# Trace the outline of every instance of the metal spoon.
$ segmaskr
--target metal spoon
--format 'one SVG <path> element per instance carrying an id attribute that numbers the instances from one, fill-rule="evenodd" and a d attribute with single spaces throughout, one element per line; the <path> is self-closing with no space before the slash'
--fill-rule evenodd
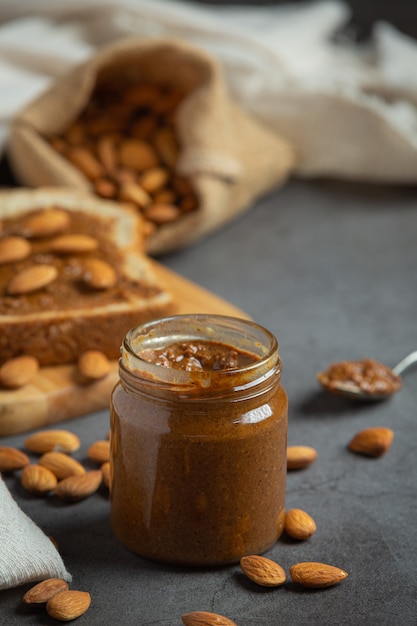
<path id="1" fill-rule="evenodd" d="M 396 391 L 388 392 L 390 393 L 366 392 L 358 386 L 351 382 L 336 381 L 332 379 L 331 388 L 322 383 L 323 387 L 334 393 L 352 398 L 356 400 L 362 400 L 375 401 L 385 399 L 392 396 Z M 395 375 L 399 376 L 412 366 L 417 363 L 417 351 L 413 351 L 405 357 L 391 370 Z M 320 383 L 320 376 L 322 376 L 326 373 L 319 373 L 317 377 Z"/>

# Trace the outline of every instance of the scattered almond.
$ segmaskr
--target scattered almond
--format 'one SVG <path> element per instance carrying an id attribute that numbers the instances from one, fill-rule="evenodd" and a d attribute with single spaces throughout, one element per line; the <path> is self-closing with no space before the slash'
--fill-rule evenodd
<path id="1" fill-rule="evenodd" d="M 19 261 L 29 256 L 31 252 L 31 244 L 25 238 L 17 236 L 4 237 L 0 242 L 0 264 L 2 264 Z"/>
<path id="2" fill-rule="evenodd" d="M 43 264 L 37 264 L 24 269 L 17 273 L 10 281 L 7 287 L 7 293 L 11 295 L 19 295 L 33 292 L 45 287 L 54 281 L 58 275 L 58 270 L 54 266 Z"/>
<path id="3" fill-rule="evenodd" d="M 62 235 L 53 239 L 48 246 L 50 250 L 58 254 L 72 254 L 90 252 L 95 251 L 98 247 L 98 241 L 94 238 L 88 235 L 78 234 L 70 234 L 66 235 Z"/>
<path id="4" fill-rule="evenodd" d="M 52 429 L 39 431 L 28 436 L 24 441 L 24 445 L 29 451 L 40 454 L 53 451 L 71 453 L 77 451 L 80 447 L 80 440 L 77 435 L 67 430 Z"/>
<path id="5" fill-rule="evenodd" d="M 335 566 L 317 562 L 301 562 L 290 567 L 290 574 L 294 582 L 309 588 L 322 588 L 331 586 L 341 582 L 343 580 L 348 576 L 347 572 Z"/>
<path id="6" fill-rule="evenodd" d="M 31 493 L 38 495 L 45 495 L 54 489 L 57 484 L 57 479 L 54 473 L 47 468 L 37 464 L 32 464 L 24 467 L 21 476 L 21 483 L 24 488 Z"/>
<path id="7" fill-rule="evenodd" d="M 45 209 L 27 217 L 23 225 L 22 233 L 23 233 L 25 237 L 35 238 L 48 237 L 63 232 L 69 227 L 70 221 L 70 217 L 68 213 L 61 209 L 53 208 Z"/>
<path id="8" fill-rule="evenodd" d="M 100 380 L 109 374 L 111 368 L 110 361 L 104 353 L 94 350 L 89 350 L 80 355 L 77 366 L 78 370 L 82 377 L 88 380 Z"/>
<path id="9" fill-rule="evenodd" d="M 284 569 L 277 563 L 265 557 L 257 555 L 243 556 L 240 561 L 240 565 L 242 570 L 248 578 L 259 585 L 271 587 L 275 586 L 279 586 L 285 583 L 286 579 L 286 574 Z"/>
<path id="10" fill-rule="evenodd" d="M 287 534 L 293 538 L 300 540 L 306 540 L 316 532 L 316 524 L 313 518 L 306 512 L 300 509 L 292 508 L 286 514 L 284 528 Z"/>
<path id="11" fill-rule="evenodd" d="M 110 457 L 110 442 L 107 440 L 98 440 L 91 445 L 88 449 L 87 454 L 88 458 L 96 462 L 101 464 L 107 461 L 109 461 Z"/>
<path id="12" fill-rule="evenodd" d="M 47 468 L 54 473 L 59 481 L 71 476 L 77 476 L 85 474 L 86 472 L 85 468 L 75 459 L 62 452 L 50 451 L 52 452 L 47 452 L 40 457 L 39 464 Z"/>
<path id="13" fill-rule="evenodd" d="M 110 463 L 111 462 L 107 461 L 101 465 L 101 470 L 102 472 L 104 485 L 108 488 L 110 487 Z"/>
<path id="14" fill-rule="evenodd" d="M 54 537 L 50 536 L 48 536 L 49 539 L 58 551 L 59 551 L 59 545 L 57 541 Z"/>
<path id="15" fill-rule="evenodd" d="M 290 470 L 304 469 L 316 460 L 318 455 L 316 450 L 309 446 L 300 445 L 298 446 L 287 446 L 287 469 Z"/>
<path id="16" fill-rule="evenodd" d="M 16 448 L 9 446 L 0 446 L 0 472 L 7 472 L 21 469 L 26 466 L 29 465 L 30 461 L 29 457 L 25 453 L 21 451 Z"/>
<path id="17" fill-rule="evenodd" d="M 5 362 L 0 368 L 0 384 L 4 387 L 11 389 L 17 389 L 23 387 L 31 382 L 39 371 L 39 363 L 36 358 L 28 355 L 23 355 L 11 359 Z"/>
<path id="18" fill-rule="evenodd" d="M 91 603 L 91 597 L 89 593 L 75 590 L 65 590 L 58 593 L 48 600 L 46 606 L 46 610 L 49 615 L 55 619 L 62 621 L 69 621 L 77 618 L 84 614 L 88 609 Z"/>
<path id="19" fill-rule="evenodd" d="M 96 258 L 91 258 L 84 262 L 83 267 L 83 280 L 85 284 L 94 289 L 99 290 L 109 289 L 116 284 L 117 276 L 115 269 L 103 260 Z"/>
<path id="20" fill-rule="evenodd" d="M 381 457 L 390 447 L 394 437 L 394 432 L 390 429 L 386 427 L 370 427 L 359 432 L 353 437 L 348 445 L 349 449 L 357 453 L 373 457 Z"/>
<path id="21" fill-rule="evenodd" d="M 54 490 L 55 494 L 62 499 L 68 502 L 75 502 L 83 499 L 93 494 L 99 487 L 102 482 L 103 478 L 101 470 L 92 470 L 80 475 L 76 475 L 70 476 L 60 481 L 56 486 Z"/>
<path id="22" fill-rule="evenodd" d="M 195 611 L 182 615 L 182 621 L 185 626 L 237 626 L 235 622 L 221 615 L 203 611 Z"/>
<path id="23" fill-rule="evenodd" d="M 46 604 L 53 596 L 60 592 L 68 590 L 68 583 L 61 579 L 55 578 L 51 578 L 42 581 L 27 591 L 23 597 L 23 601 L 25 604 L 32 605 Z"/>

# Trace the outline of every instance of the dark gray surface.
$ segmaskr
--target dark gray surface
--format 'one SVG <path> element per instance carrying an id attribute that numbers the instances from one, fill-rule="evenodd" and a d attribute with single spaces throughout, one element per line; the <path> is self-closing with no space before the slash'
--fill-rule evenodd
<path id="1" fill-rule="evenodd" d="M 161 259 L 167 266 L 233 302 L 277 335 L 284 368 L 283 382 L 290 401 L 289 444 L 310 444 L 318 450 L 319 458 L 309 469 L 288 475 L 287 506 L 306 509 L 317 521 L 317 532 L 307 543 L 281 539 L 267 554 L 288 570 L 293 563 L 305 560 L 324 561 L 347 569 L 350 577 L 337 587 L 319 591 L 302 590 L 290 583 L 279 589 L 260 588 L 243 578 L 238 565 L 214 570 L 185 570 L 147 562 L 127 552 L 112 536 L 108 518 L 109 503 L 104 491 L 79 504 L 63 505 L 27 496 L 12 476 L 6 480 L 20 505 L 46 532 L 58 540 L 63 558 L 74 579 L 71 587 L 91 592 L 92 607 L 76 624 L 95 625 L 181 625 L 181 614 L 194 610 L 206 610 L 226 615 L 240 626 L 268 626 L 401 625 L 417 624 L 417 524 L 417 368 L 405 376 L 403 390 L 388 402 L 361 406 L 319 391 L 314 374 L 332 361 L 370 356 L 392 366 L 409 351 L 417 349 L 417 189 L 366 186 L 341 183 L 294 181 L 261 201 L 246 214 L 197 245 Z M 355 432 L 372 425 L 386 425 L 395 431 L 394 445 L 384 457 L 374 460 L 354 455 L 345 448 Z M 26 587 L 0 592 L 0 624 L 56 624 L 43 612 L 23 607 L 21 599 Z M 89 444 L 108 433 L 107 411 L 62 424 L 80 435 L 84 446 L 75 456 L 83 461 Z M 1 444 L 22 446 L 24 435 L 2 439 Z"/>

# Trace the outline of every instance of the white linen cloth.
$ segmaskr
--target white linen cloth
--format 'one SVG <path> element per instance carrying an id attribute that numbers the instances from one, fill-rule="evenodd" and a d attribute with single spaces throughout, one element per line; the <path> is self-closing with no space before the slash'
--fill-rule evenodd
<path id="1" fill-rule="evenodd" d="M 21 509 L 11 495 L 6 485 L 0 475 L 0 590 L 21 585 L 25 583 L 41 581 L 50 578 L 59 578 L 71 582 L 71 576 L 66 569 L 61 557 L 51 540 L 43 532 Z"/>
<path id="2" fill-rule="evenodd" d="M 384 22 L 375 23 L 370 42 L 362 46 L 352 42 L 334 43 L 331 36 L 348 21 L 349 9 L 342 0 L 327 0 L 270 6 L 228 6 L 192 3 L 185 0 L 73 0 L 0 0 L 0 146 L 5 147 L 11 120 L 22 107 L 43 90 L 58 76 L 94 53 L 99 47 L 125 36 L 180 38 L 205 49 L 222 62 L 231 93 L 245 109 L 293 143 L 298 155 L 296 174 L 305 177 L 327 176 L 358 180 L 409 183 L 417 181 L 417 42 Z"/>

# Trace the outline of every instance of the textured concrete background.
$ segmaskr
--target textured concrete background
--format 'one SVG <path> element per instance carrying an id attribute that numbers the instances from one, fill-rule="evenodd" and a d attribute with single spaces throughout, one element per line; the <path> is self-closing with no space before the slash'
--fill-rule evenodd
<path id="1" fill-rule="evenodd" d="M 168 267 L 233 302 L 278 336 L 283 364 L 283 383 L 290 397 L 289 444 L 310 444 L 318 450 L 318 461 L 305 471 L 288 474 L 287 506 L 306 509 L 317 521 L 317 532 L 309 541 L 300 543 L 283 538 L 266 554 L 286 568 L 301 560 L 320 560 L 345 568 L 351 574 L 341 585 L 322 591 L 305 591 L 289 583 L 278 589 L 259 588 L 243 577 L 238 566 L 209 570 L 186 570 L 147 562 L 127 552 L 113 537 L 108 520 L 109 502 L 104 492 L 71 507 L 29 497 L 11 476 L 6 481 L 22 508 L 49 534 L 57 539 L 64 561 L 74 578 L 73 587 L 91 592 L 93 606 L 76 624 L 92 626 L 175 626 L 181 624 L 181 614 L 194 610 L 212 611 L 228 616 L 240 626 L 335 626 L 405 626 L 417 624 L 416 510 L 417 502 L 417 369 L 405 375 L 403 391 L 386 403 L 359 405 L 321 392 L 315 380 L 315 373 L 332 361 L 370 356 L 392 366 L 417 345 L 417 188 L 398 188 L 324 181 L 305 182 L 293 180 L 282 189 L 260 200 L 249 212 L 199 244 L 161 259 Z M 382 458 L 373 460 L 351 454 L 346 447 L 352 435 L 366 426 L 390 426 L 396 434 L 391 450 Z M 365 32 L 376 10 L 410 35 L 417 32 L 415 2 L 355 2 Z M 23 607 L 21 599 L 26 587 L 0 592 L 0 624 L 56 624 L 43 612 Z M 89 444 L 108 433 L 108 411 L 61 424 L 79 434 L 84 444 L 76 457 L 83 461 Z M 2 445 L 22 445 L 24 435 L 1 440 Z M 3 165 L 2 178 L 8 179 Z"/>
<path id="2" fill-rule="evenodd" d="M 109 502 L 104 492 L 72 506 L 31 498 L 10 478 L 6 481 L 24 510 L 48 533 L 57 539 L 65 562 L 74 579 L 72 587 L 90 591 L 93 599 L 91 608 L 77 623 L 90 625 L 180 625 L 180 614 L 193 610 L 213 611 L 234 619 L 239 626 L 372 625 L 415 625 L 417 573 L 415 558 L 417 541 L 416 514 L 417 368 L 405 377 L 403 390 L 388 402 L 361 406 L 326 394 L 317 387 L 314 374 L 333 360 L 370 356 L 392 365 L 417 346 L 417 194 L 416 190 L 319 182 L 292 182 L 283 189 L 263 199 L 250 212 L 198 245 L 162 259 L 169 267 L 235 303 L 277 335 L 284 369 L 283 379 L 290 401 L 289 444 L 310 444 L 318 450 L 319 458 L 309 469 L 288 475 L 287 506 L 306 509 L 317 520 L 317 533 L 307 542 L 298 543 L 282 538 L 267 554 L 288 570 L 291 564 L 304 560 L 324 561 L 345 568 L 351 576 L 339 586 L 322 591 L 304 591 L 290 584 L 278 589 L 258 588 L 245 579 L 237 566 L 199 572 L 149 563 L 127 552 L 112 536 L 108 518 Z M 394 445 L 383 458 L 372 460 L 354 455 L 345 448 L 353 433 L 372 425 L 386 425 L 395 431 Z M 0 624 L 53 624 L 53 620 L 22 606 L 23 588 L 1 592 Z M 63 424 L 81 436 L 83 446 L 76 456 L 82 460 L 90 443 L 108 433 L 107 411 Z M 24 435 L 1 440 L 3 444 L 21 446 Z"/>

